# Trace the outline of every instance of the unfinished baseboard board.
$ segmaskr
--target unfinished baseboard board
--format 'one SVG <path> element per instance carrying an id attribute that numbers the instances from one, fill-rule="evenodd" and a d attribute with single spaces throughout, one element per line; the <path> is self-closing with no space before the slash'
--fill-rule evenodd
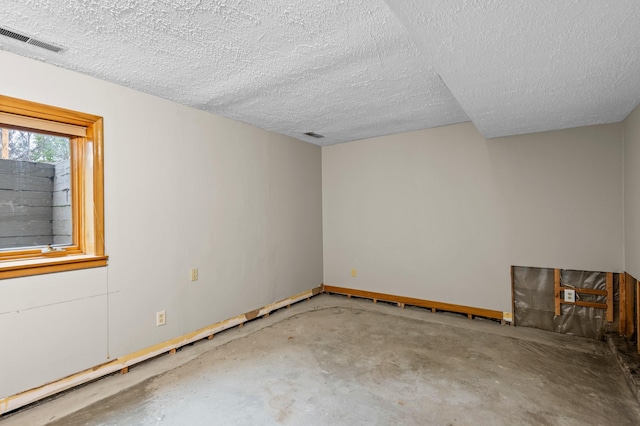
<path id="1" fill-rule="evenodd" d="M 203 339 L 212 338 L 215 334 L 236 326 L 242 326 L 245 322 L 250 321 L 258 317 L 268 316 L 271 312 L 310 298 L 322 292 L 322 285 L 315 288 L 235 317 L 205 327 L 198 330 L 118 358 L 114 360 L 74 374 L 48 384 L 7 397 L 0 400 L 0 415 L 10 412 L 43 399 L 118 371 L 127 372 L 129 367 L 162 354 L 173 353 L 179 348 Z"/>
<path id="2" fill-rule="evenodd" d="M 444 311 L 465 314 L 471 318 L 475 316 L 499 320 L 503 321 L 503 312 L 499 311 L 453 304 L 401 296 L 367 291 L 326 285 L 322 285 L 322 291 L 326 293 L 332 293 L 370 299 L 375 302 L 382 301 L 396 303 L 400 306 L 408 305 L 428 308 L 434 311 Z"/>

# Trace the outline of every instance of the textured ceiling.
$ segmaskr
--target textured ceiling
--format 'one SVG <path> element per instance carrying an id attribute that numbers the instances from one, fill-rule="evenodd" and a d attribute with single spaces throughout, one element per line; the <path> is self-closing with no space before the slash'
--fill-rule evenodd
<path id="1" fill-rule="evenodd" d="M 389 5 L 413 36 L 425 56 L 431 58 L 431 63 L 480 132 L 486 137 L 494 137 L 595 124 L 622 121 L 640 101 L 640 0 L 478 0 L 474 1 L 450 0 L 429 1 L 419 0 L 388 0 Z"/>
<path id="2" fill-rule="evenodd" d="M 0 49 L 27 56 L 304 140 L 323 145 L 471 120 L 485 136 L 490 137 L 623 120 L 640 99 L 640 3 L 636 0 L 528 1 L 522 0 L 500 1 L 346 0 L 215 0 L 144 1 L 126 0 L 3 0 L 0 4 L 0 26 L 67 47 L 60 55 L 0 36 Z M 311 131 L 324 135 L 325 139 L 312 139 L 302 134 Z"/>

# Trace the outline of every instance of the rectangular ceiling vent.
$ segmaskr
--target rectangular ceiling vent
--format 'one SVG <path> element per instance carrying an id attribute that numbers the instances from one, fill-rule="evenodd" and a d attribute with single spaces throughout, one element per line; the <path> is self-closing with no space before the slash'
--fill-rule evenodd
<path id="1" fill-rule="evenodd" d="M 51 51 L 57 53 L 63 52 L 66 48 L 62 47 L 33 38 L 16 32 L 6 28 L 0 27 L 0 35 L 7 37 L 29 44 Z"/>
<path id="2" fill-rule="evenodd" d="M 324 138 L 324 136 L 316 133 L 314 132 L 305 132 L 307 133 L 303 133 L 307 136 L 319 139 L 320 138 Z"/>

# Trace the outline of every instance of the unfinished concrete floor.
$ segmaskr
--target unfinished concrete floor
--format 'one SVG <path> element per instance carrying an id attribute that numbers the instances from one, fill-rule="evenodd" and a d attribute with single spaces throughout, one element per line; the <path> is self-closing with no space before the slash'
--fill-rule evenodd
<path id="1" fill-rule="evenodd" d="M 212 341 L 205 341 L 132 369 L 128 375 L 109 377 L 50 402 L 7 418 L 7 424 L 41 424 L 53 419 L 52 425 L 211 425 L 259 424 L 326 425 L 346 424 L 521 425 L 640 425 L 640 409 L 610 351 L 604 343 L 530 329 L 509 327 L 485 320 L 470 320 L 454 315 L 430 312 L 417 308 L 400 309 L 393 306 L 337 296 L 322 295 L 236 329 L 228 330 Z M 141 382 L 65 417 L 59 417 L 77 406 L 117 391 L 139 373 Z M 154 362 L 165 372 L 154 377 Z"/>

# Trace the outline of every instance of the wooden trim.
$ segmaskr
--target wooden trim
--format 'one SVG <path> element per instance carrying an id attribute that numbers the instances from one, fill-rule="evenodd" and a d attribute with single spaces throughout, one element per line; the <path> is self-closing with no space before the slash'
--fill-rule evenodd
<path id="1" fill-rule="evenodd" d="M 614 305 L 613 276 L 613 272 L 606 272 L 606 286 L 607 290 L 606 305 L 606 318 L 607 322 L 614 322 Z"/>
<path id="2" fill-rule="evenodd" d="M 0 95 L 0 112 L 15 114 L 46 120 L 55 121 L 68 124 L 87 127 L 102 117 L 94 115 L 66 109 L 24 100 Z"/>
<path id="3" fill-rule="evenodd" d="M 14 250 L 0 251 L 0 261 L 27 260 L 45 258 L 41 263 L 25 262 L 24 267 L 19 269 L 35 268 L 33 273 L 22 272 L 18 275 L 0 264 L 0 279 L 4 278 L 54 272 L 67 269 L 54 268 L 46 259 L 52 256 L 92 255 L 96 258 L 105 257 L 104 234 L 104 211 L 103 118 L 98 116 L 0 95 L 0 123 L 4 121 L 15 126 L 21 126 L 36 131 L 41 131 L 69 136 L 71 152 L 72 217 L 73 241 L 69 246 L 64 247 L 64 253 L 44 254 L 37 248 L 29 248 L 22 250 Z M 77 261 L 71 259 L 61 264 L 69 265 L 77 263 L 94 264 L 83 260 Z"/>
<path id="4" fill-rule="evenodd" d="M 636 280 L 636 290 L 635 294 L 636 304 L 636 325 L 638 330 L 640 330 L 640 281 Z M 637 346 L 638 352 L 640 355 L 640 333 L 637 333 Z"/>
<path id="5" fill-rule="evenodd" d="M 64 258 L 44 259 L 37 263 L 31 262 L 12 262 L 8 265 L 4 265 L 0 264 L 0 280 L 14 278 L 37 275 L 101 267 L 107 266 L 108 256 L 89 256 L 78 257 L 70 256 Z"/>
<path id="6" fill-rule="evenodd" d="M 3 112 L 0 111 L 0 127 L 13 128 L 20 130 L 38 129 L 44 133 L 47 133 L 55 135 L 68 135 L 80 137 L 86 137 L 87 130 L 85 126 L 81 126 L 30 117 Z"/>
<path id="7" fill-rule="evenodd" d="M 514 274 L 514 270 L 515 266 L 512 265 L 510 269 L 511 282 L 512 310 L 512 316 L 511 323 L 513 326 L 517 326 L 516 322 L 515 309 L 515 289 Z"/>
<path id="8" fill-rule="evenodd" d="M 627 273 L 620 273 L 619 278 L 619 335 L 626 335 L 626 320 L 627 304 L 626 277 Z"/>
<path id="9" fill-rule="evenodd" d="M 88 137 L 92 138 L 93 158 L 93 226 L 94 237 L 93 240 L 94 245 L 93 250 L 94 254 L 99 256 L 105 254 L 104 226 L 104 150 L 103 119 L 99 117 L 89 129 L 90 131 Z"/>
<path id="10" fill-rule="evenodd" d="M 235 317 L 216 323 L 172 339 L 165 341 L 111 361 L 77 373 L 39 387 L 28 390 L 15 395 L 0 399 L 0 415 L 17 409 L 32 403 L 115 372 L 128 372 L 130 367 L 137 364 L 160 355 L 167 354 L 171 351 L 200 340 L 211 340 L 213 335 L 246 322 L 247 320 L 243 314 Z M 321 286 L 263 307 L 258 312 L 262 315 L 312 297 L 320 293 Z"/>
<path id="11" fill-rule="evenodd" d="M 31 249 L 20 251 L 8 251 L 0 253 L 0 262 L 5 261 L 32 260 L 30 259 L 42 259 L 52 257 L 75 255 L 79 255 L 83 254 L 77 246 L 73 245 L 74 246 L 65 246 L 63 252 L 42 253 L 41 249 Z"/>
<path id="12" fill-rule="evenodd" d="M 631 339 L 634 334 L 637 330 L 638 324 L 636 320 L 634 312 L 637 298 L 640 296 L 636 291 L 636 287 L 637 281 L 632 275 L 626 274 L 627 291 L 626 316 L 626 335 L 628 339 Z"/>
<path id="13" fill-rule="evenodd" d="M 585 307 L 589 307 L 607 310 L 608 313 L 608 305 L 606 304 L 591 302 L 578 301 L 574 302 L 567 302 L 563 300 L 560 301 L 561 304 L 572 305 L 580 306 Z"/>
<path id="14" fill-rule="evenodd" d="M 84 167 L 82 167 L 82 163 L 85 158 L 85 145 L 86 139 L 82 138 L 74 138 L 70 141 L 71 145 L 71 180 L 72 214 L 73 244 L 77 246 L 81 252 L 85 249 L 84 227 L 84 213 L 86 209 L 84 194 Z"/>
<path id="15" fill-rule="evenodd" d="M 585 294 L 603 296 L 607 296 L 608 292 L 605 290 L 590 289 L 584 288 L 577 288 L 564 286 L 560 286 L 560 290 L 564 291 L 565 290 L 575 290 L 577 294 L 578 293 Z"/>
<path id="16" fill-rule="evenodd" d="M 606 280 L 607 290 L 603 290 L 583 288 L 576 288 L 561 285 L 561 270 L 556 268 L 554 271 L 554 291 L 555 313 L 556 316 L 561 315 L 561 305 L 571 305 L 596 308 L 606 310 L 606 314 L 607 322 L 613 322 L 614 314 L 613 272 L 606 272 Z M 606 303 L 599 303 L 579 301 L 573 302 L 566 302 L 561 297 L 561 291 L 565 291 L 568 290 L 574 290 L 578 293 L 601 296 L 606 296 Z"/>
<path id="17" fill-rule="evenodd" d="M 329 293 L 333 293 L 370 299 L 378 301 L 378 300 L 428 308 L 444 311 L 453 312 L 476 316 L 501 320 L 503 319 L 503 313 L 499 311 L 440 302 L 401 296 L 387 294 L 339 287 L 333 286 L 323 285 L 323 291 Z"/>
<path id="18" fill-rule="evenodd" d="M 560 291 L 561 285 L 561 276 L 560 269 L 554 269 L 554 289 L 555 311 L 555 316 L 561 315 Z"/>

